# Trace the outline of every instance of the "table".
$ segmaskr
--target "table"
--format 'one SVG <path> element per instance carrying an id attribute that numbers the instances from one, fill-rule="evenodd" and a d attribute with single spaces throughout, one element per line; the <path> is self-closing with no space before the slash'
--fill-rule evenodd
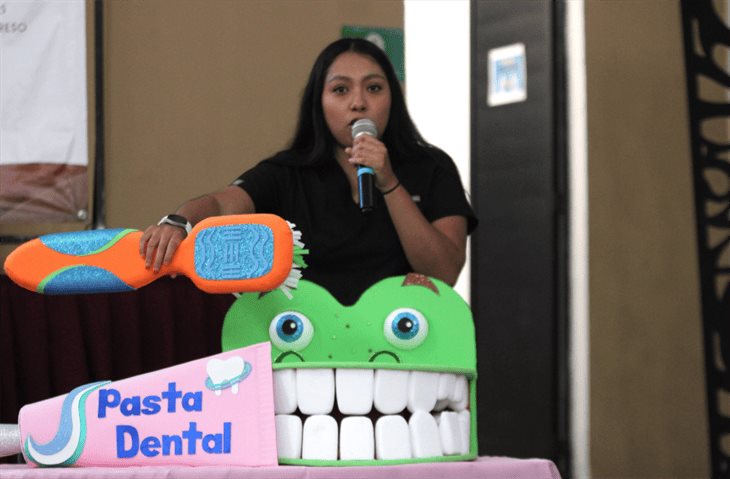
<path id="1" fill-rule="evenodd" d="M 163 467 L 159 466 L 106 468 L 97 467 L 79 468 L 38 468 L 25 465 L 0 465 L 0 478 L 5 479 L 25 478 L 36 479 L 67 478 L 133 478 L 154 479 L 158 478 L 173 479 L 201 478 L 212 479 L 358 479 L 371 478 L 404 479 L 440 479 L 444 478 L 467 479 L 560 479 L 560 475 L 554 463 L 545 459 L 519 459 L 504 457 L 485 456 L 470 462 L 425 463 L 405 465 L 357 467 L 316 467 L 294 466 L 260 467 L 223 467 L 217 466 L 195 467 Z"/>

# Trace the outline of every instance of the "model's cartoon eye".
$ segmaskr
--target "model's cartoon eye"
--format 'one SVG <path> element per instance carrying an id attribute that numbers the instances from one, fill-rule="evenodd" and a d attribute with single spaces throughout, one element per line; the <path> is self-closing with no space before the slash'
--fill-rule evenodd
<path id="1" fill-rule="evenodd" d="M 389 314 L 384 323 L 384 334 L 387 341 L 393 345 L 401 349 L 412 349 L 420 345 L 426 338 L 428 334 L 428 323 L 425 318 L 419 311 L 408 308 L 402 308 L 396 310 Z"/>
<path id="2" fill-rule="evenodd" d="M 299 351 L 303 349 L 311 342 L 314 332 L 313 326 L 308 318 L 299 312 L 289 311 L 278 314 L 271 322 L 269 329 L 269 335 L 273 345 L 281 350 L 288 351 Z"/>

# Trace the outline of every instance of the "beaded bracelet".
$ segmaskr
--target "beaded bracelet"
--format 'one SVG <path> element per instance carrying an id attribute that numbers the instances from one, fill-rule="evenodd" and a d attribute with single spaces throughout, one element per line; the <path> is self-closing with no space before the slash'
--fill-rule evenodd
<path id="1" fill-rule="evenodd" d="M 380 193 L 384 196 L 391 193 L 401 186 L 401 184 L 399 180 L 398 182 L 395 186 L 388 190 Z"/>

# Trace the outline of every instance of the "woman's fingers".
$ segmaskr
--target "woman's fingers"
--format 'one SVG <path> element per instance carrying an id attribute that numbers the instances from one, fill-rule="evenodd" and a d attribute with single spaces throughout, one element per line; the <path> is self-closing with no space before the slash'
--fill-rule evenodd
<path id="1" fill-rule="evenodd" d="M 164 265 L 169 265 L 175 252 L 179 246 L 182 239 L 183 238 L 177 235 L 172 235 L 169 239 L 166 250 L 164 255 L 163 262 Z"/>
<path id="2" fill-rule="evenodd" d="M 160 242 L 159 231 L 153 231 L 149 236 L 145 244 L 144 257 L 145 255 L 145 267 L 148 268 L 151 266 L 154 260 L 157 249 Z"/>
<path id="3" fill-rule="evenodd" d="M 147 244 L 156 226 L 152 225 L 145 230 L 140 238 L 139 249 L 140 256 L 145 257 L 146 253 Z"/>
<path id="4" fill-rule="evenodd" d="M 164 258 L 167 256 L 169 247 L 169 239 L 163 236 L 160 241 L 156 249 L 156 253 L 154 256 L 154 261 L 152 267 L 154 273 L 158 273 L 162 264 Z"/>
<path id="5" fill-rule="evenodd" d="M 351 157 L 349 161 L 354 164 L 366 166 L 373 168 L 376 174 L 389 166 L 388 151 L 384 144 L 375 138 L 366 136 L 363 136 L 356 139 L 353 147 L 345 150 Z"/>
<path id="6" fill-rule="evenodd" d="M 166 225 L 160 226 L 151 226 L 144 232 L 140 240 L 140 251 L 145 260 L 145 267 L 148 268 L 152 267 L 153 272 L 157 273 L 163 264 L 166 265 L 170 263 L 173 256 L 184 236 L 182 230 L 178 227 Z"/>
<path id="7" fill-rule="evenodd" d="M 392 169 L 390 162 L 387 148 L 382 142 L 375 138 L 363 135 L 355 140 L 353 147 L 345 150 L 351 157 L 349 161 L 354 165 L 358 165 L 367 166 L 373 169 L 376 179 L 376 187 L 380 189 L 388 185 L 394 184 L 397 180 Z"/>

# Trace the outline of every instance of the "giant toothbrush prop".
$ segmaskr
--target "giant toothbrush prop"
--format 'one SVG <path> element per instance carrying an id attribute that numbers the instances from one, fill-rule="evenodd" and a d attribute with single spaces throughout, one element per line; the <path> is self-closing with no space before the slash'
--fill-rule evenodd
<path id="1" fill-rule="evenodd" d="M 271 341 L 279 462 L 285 464 L 338 466 L 469 460 L 477 457 L 476 426 L 476 349 L 471 309 L 453 289 L 441 281 L 418 275 L 384 279 L 368 289 L 353 306 L 343 306 L 319 285 L 303 280 L 291 299 L 276 291 L 262 295 L 244 294 L 230 307 L 223 325 L 222 344 L 225 351 L 264 341 Z"/>
<path id="2" fill-rule="evenodd" d="M 4 265 L 5 271 L 14 282 L 31 291 L 47 294 L 107 293 L 135 290 L 163 276 L 178 274 L 187 275 L 200 290 L 212 293 L 229 293 L 273 290 L 281 286 L 286 291 L 295 288 L 301 276 L 300 268 L 305 266 L 302 256 L 307 253 L 294 226 L 278 216 L 269 214 L 249 214 L 212 217 L 199 222 L 181 243 L 171 263 L 156 273 L 145 267 L 145 261 L 139 253 L 139 242 L 142 232 L 134 229 L 110 229 L 48 234 L 28 242 L 15 249 L 7 258 Z"/>

